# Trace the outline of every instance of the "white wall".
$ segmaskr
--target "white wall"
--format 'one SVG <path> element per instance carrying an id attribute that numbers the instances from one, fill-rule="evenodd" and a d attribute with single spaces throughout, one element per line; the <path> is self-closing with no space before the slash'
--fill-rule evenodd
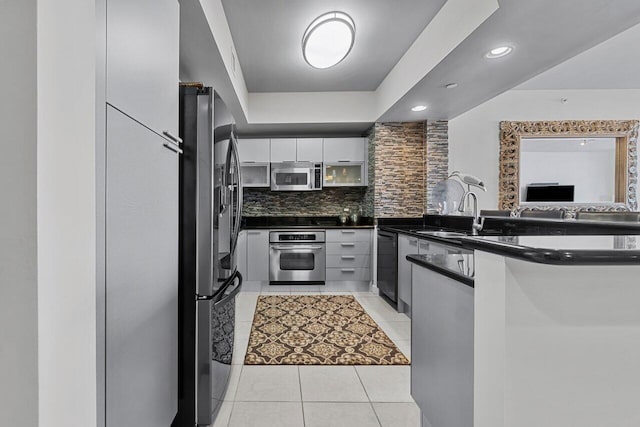
<path id="1" fill-rule="evenodd" d="M 0 1 L 0 57 L 2 61 L 0 68 L 0 127 L 2 134 L 0 141 L 0 417 L 0 426 L 36 426 L 38 421 L 37 334 L 37 271 L 36 198 L 36 0 Z"/>
<path id="2" fill-rule="evenodd" d="M 484 209 L 496 209 L 498 202 L 499 122 L 505 120 L 515 121 L 520 120 L 555 120 L 572 119 L 576 120 L 597 119 L 640 119 L 640 90 L 512 90 L 496 97 L 454 119 L 449 122 L 449 170 L 460 170 L 477 176 L 483 179 L 488 189 L 487 193 L 479 192 L 479 208 Z M 561 102 L 562 97 L 569 100 L 565 103 Z"/>
<path id="3" fill-rule="evenodd" d="M 96 425 L 96 205 L 95 194 L 96 7 L 94 1 L 78 0 L 39 0 L 37 13 L 38 33 L 38 90 L 37 95 L 38 111 L 37 186 L 38 264 L 39 426 L 92 426 Z"/>

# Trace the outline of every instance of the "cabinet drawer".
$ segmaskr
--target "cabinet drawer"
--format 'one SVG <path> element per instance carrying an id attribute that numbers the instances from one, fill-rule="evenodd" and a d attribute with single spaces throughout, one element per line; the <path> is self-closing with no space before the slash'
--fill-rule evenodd
<path id="1" fill-rule="evenodd" d="M 341 255 L 327 255 L 326 260 L 326 266 L 329 268 L 371 268 L 371 255 L 361 255 L 343 254 Z"/>
<path id="2" fill-rule="evenodd" d="M 367 242 L 331 242 L 326 244 L 327 255 L 337 255 L 354 254 L 367 255 L 371 253 L 371 244 L 368 240 Z"/>
<path id="3" fill-rule="evenodd" d="M 346 229 L 342 230 L 326 230 L 326 242 L 370 242 L 371 238 L 371 230 L 367 229 Z"/>
<path id="4" fill-rule="evenodd" d="M 342 268 L 327 268 L 326 273 L 326 281 L 367 281 L 371 280 L 371 270 L 368 268 L 354 268 L 344 267 Z"/>

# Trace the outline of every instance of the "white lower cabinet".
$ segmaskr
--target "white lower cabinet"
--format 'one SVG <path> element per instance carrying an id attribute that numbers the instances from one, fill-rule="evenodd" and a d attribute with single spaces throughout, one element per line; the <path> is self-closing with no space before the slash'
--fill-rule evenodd
<path id="1" fill-rule="evenodd" d="M 247 268 L 246 281 L 269 281 L 269 230 L 246 230 L 246 262 Z"/>
<path id="2" fill-rule="evenodd" d="M 474 353 L 474 288 L 428 269 L 414 264 L 412 274 L 412 280 L 414 287 L 412 296 L 413 308 L 411 335 L 411 394 L 422 413 L 423 426 L 461 427 L 473 425 Z"/>
<path id="3" fill-rule="evenodd" d="M 371 271 L 372 259 L 372 233 L 370 229 L 342 229 L 338 230 L 326 230 L 326 282 L 361 282 L 368 285 L 372 277 Z"/>
<path id="4" fill-rule="evenodd" d="M 411 271 L 411 267 L 412 263 L 406 259 L 407 255 L 420 253 L 419 252 L 418 238 L 400 234 L 398 236 L 398 311 L 410 315 L 411 311 L 411 282 L 412 278 Z"/>

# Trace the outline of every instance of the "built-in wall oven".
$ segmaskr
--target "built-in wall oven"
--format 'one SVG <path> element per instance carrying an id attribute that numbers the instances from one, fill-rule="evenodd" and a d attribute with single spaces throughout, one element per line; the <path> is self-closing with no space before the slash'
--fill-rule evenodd
<path id="1" fill-rule="evenodd" d="M 326 263 L 325 232 L 313 230 L 303 231 L 270 231 L 270 284 L 276 285 L 281 284 L 324 284 L 326 275 Z"/>
<path id="2" fill-rule="evenodd" d="M 271 163 L 271 190 L 278 191 L 310 191 L 322 189 L 322 163 Z"/>

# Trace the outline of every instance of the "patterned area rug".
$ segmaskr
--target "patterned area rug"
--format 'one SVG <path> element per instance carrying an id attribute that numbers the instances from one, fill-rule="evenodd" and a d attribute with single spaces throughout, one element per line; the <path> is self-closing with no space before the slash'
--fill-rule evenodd
<path id="1" fill-rule="evenodd" d="M 253 322 L 245 361 L 246 365 L 406 365 L 410 364 L 408 359 L 378 326 L 352 295 L 275 295 L 259 297 Z"/>

